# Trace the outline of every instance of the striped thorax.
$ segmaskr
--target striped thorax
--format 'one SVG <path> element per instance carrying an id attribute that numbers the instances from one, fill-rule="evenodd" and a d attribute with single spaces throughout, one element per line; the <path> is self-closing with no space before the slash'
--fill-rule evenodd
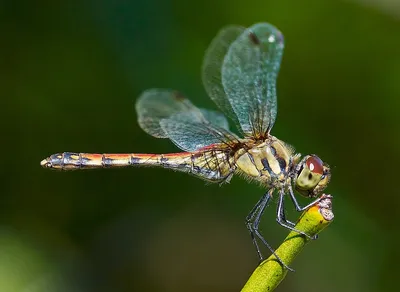
<path id="1" fill-rule="evenodd" d="M 291 170 L 294 154 L 293 148 L 282 141 L 273 136 L 271 136 L 263 142 L 248 149 L 242 149 L 237 152 L 236 157 L 237 157 L 236 164 L 239 171 L 248 176 L 259 181 L 264 184 L 271 185 L 281 185 L 285 183 Z"/>

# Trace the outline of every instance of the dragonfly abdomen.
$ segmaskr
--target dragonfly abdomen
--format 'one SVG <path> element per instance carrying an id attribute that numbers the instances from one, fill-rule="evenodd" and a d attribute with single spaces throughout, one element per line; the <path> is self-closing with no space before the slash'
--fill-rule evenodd
<path id="1" fill-rule="evenodd" d="M 184 153 L 180 153 L 175 155 L 169 154 L 100 154 L 84 153 L 64 152 L 51 155 L 40 163 L 43 167 L 64 170 L 86 169 L 116 167 L 124 167 L 140 165 L 147 166 L 159 166 L 169 168 L 186 168 L 189 166 L 185 162 L 190 155 Z M 173 159 L 169 159 L 170 156 L 174 156 Z"/>
<path id="2" fill-rule="evenodd" d="M 210 152 L 198 153 L 189 153 L 189 152 L 165 154 L 98 154 L 84 153 L 64 152 L 51 155 L 40 163 L 43 167 L 61 170 L 69 170 L 124 167 L 133 166 L 155 166 L 172 169 L 192 174 L 209 181 L 222 181 L 229 173 L 227 169 L 223 168 L 210 160 Z"/>

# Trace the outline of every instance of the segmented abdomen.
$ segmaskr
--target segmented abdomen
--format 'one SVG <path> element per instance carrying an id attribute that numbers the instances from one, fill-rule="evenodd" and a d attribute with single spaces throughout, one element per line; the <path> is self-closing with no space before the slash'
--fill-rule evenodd
<path id="1" fill-rule="evenodd" d="M 42 161 L 41 164 L 44 167 L 62 170 L 90 169 L 99 168 L 136 166 L 157 166 L 172 169 L 189 173 L 209 181 L 220 181 L 226 179 L 235 169 L 233 165 L 232 157 L 227 157 L 226 152 L 209 150 L 207 151 L 191 153 L 187 152 L 167 154 L 101 154 L 79 153 L 67 152 L 54 154 Z"/>

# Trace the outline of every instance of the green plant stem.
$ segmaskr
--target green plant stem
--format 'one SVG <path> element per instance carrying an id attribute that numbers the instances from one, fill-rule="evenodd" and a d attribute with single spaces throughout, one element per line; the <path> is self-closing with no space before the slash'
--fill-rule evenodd
<path id="1" fill-rule="evenodd" d="M 279 263 L 274 255 L 271 255 L 268 259 L 264 260 L 255 270 L 242 290 L 242 292 L 257 292 L 272 291 L 277 287 L 287 274 L 288 270 Z M 304 212 L 301 216 L 295 228 L 313 236 L 320 232 L 332 222 L 334 216 L 333 215 L 331 207 L 331 196 L 327 195 L 322 195 L 322 200 L 318 203 Z M 292 231 L 276 251 L 276 253 L 285 264 L 290 266 L 294 259 L 301 251 L 305 245 L 305 244 L 311 240 L 297 233 L 297 232 Z"/>

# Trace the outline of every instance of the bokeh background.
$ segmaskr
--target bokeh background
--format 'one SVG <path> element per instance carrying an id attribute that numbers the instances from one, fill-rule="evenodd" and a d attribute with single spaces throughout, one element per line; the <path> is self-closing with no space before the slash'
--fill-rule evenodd
<path id="1" fill-rule="evenodd" d="M 168 153 L 178 151 L 171 142 L 150 137 L 139 128 L 133 106 L 140 91 L 153 87 L 181 89 L 198 106 L 215 108 L 202 87 L 200 73 L 203 53 L 220 28 L 228 24 L 251 25 L 256 22 L 267 21 L 277 26 L 285 34 L 286 46 L 278 82 L 278 118 L 272 133 L 295 146 L 300 153 L 316 153 L 332 167 L 332 181 L 327 191 L 334 195 L 335 222 L 317 240 L 308 245 L 292 266 L 298 271 L 289 274 L 278 291 L 394 291 L 398 281 L 400 253 L 398 248 L 400 116 L 400 6 L 398 1 L 307 0 L 303 1 L 229 0 L 182 1 L 149 0 L 145 1 L 4 1 L 0 3 L 1 26 L 0 65 L 1 125 L 0 266 L 0 292 L 107 291 L 239 291 L 257 264 L 257 257 L 244 224 L 244 218 L 263 193 L 264 189 L 235 177 L 228 186 L 208 185 L 192 176 L 161 169 L 139 168 L 74 172 L 55 172 L 40 168 L 39 161 L 50 154 L 63 151 Z M 287 233 L 274 222 L 275 208 L 271 205 L 262 222 L 263 233 L 272 245 L 278 246 Z M 292 210 L 290 216 L 294 221 L 298 215 Z"/>

